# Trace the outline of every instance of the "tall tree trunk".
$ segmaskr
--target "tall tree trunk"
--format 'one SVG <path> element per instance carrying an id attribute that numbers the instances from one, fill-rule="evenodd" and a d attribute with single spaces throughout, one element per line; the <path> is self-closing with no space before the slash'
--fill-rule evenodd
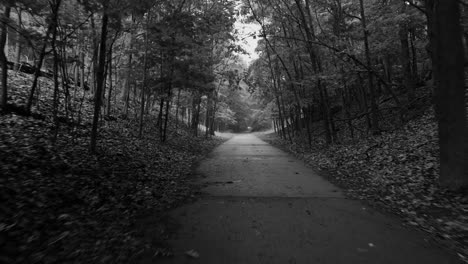
<path id="1" fill-rule="evenodd" d="M 112 68 L 112 48 L 110 48 L 108 54 L 108 70 L 109 88 L 107 102 L 107 115 L 110 116 L 111 110 L 111 99 L 113 87 L 112 77 L 113 73 Z"/>
<path id="2" fill-rule="evenodd" d="M 80 33 L 81 37 L 80 54 L 80 84 L 83 91 L 84 93 L 88 88 L 86 87 L 85 80 L 85 38 L 83 33 Z"/>
<path id="3" fill-rule="evenodd" d="M 280 94 L 278 78 L 276 78 L 275 69 L 274 71 L 273 62 L 271 57 L 270 48 L 269 50 L 267 46 L 266 50 L 268 62 L 269 67 L 272 80 L 272 83 L 277 106 L 281 125 L 282 134 L 284 139 L 286 140 L 285 120 L 285 116 L 281 105 Z M 266 41 L 266 33 L 264 29 L 263 30 L 264 34 L 264 38 Z"/>
<path id="4" fill-rule="evenodd" d="M 59 100 L 59 81 L 58 77 L 59 73 L 59 68 L 58 68 L 60 60 L 61 60 L 58 55 L 56 44 L 55 40 L 57 35 L 57 27 L 55 27 L 53 33 L 52 39 L 53 39 L 52 43 L 52 47 L 54 59 L 53 70 L 54 87 L 53 98 L 53 111 L 54 129 L 54 133 L 52 141 L 56 142 L 58 134 L 59 126 L 58 116 Z M 64 77 L 63 75 L 62 78 Z"/>
<path id="5" fill-rule="evenodd" d="M 342 101 L 346 119 L 346 121 L 350 134 L 351 139 L 354 140 L 354 129 L 352 123 L 352 119 L 350 111 L 351 107 L 351 104 L 349 100 L 349 96 L 347 94 L 347 89 L 348 89 L 344 83 L 344 90 L 342 93 Z"/>
<path id="6" fill-rule="evenodd" d="M 167 139 L 167 132 L 169 119 L 170 115 L 169 115 L 171 103 L 173 101 L 169 98 L 171 97 L 171 93 L 169 89 L 168 94 L 168 100 L 166 100 L 166 107 L 165 112 L 164 127 L 162 137 L 162 142 L 165 142 Z"/>
<path id="7" fill-rule="evenodd" d="M 205 125 L 205 137 L 209 137 L 210 135 L 210 129 L 212 117 L 211 116 L 213 112 L 212 107 L 213 109 L 213 95 L 214 91 L 210 91 L 209 93 L 208 91 L 207 102 L 206 110 Z"/>
<path id="8" fill-rule="evenodd" d="M 213 104 L 211 117 L 210 128 L 210 135 L 213 136 L 215 135 L 215 126 L 216 114 L 218 106 L 218 94 L 219 90 L 215 90 L 213 96 Z"/>
<path id="9" fill-rule="evenodd" d="M 311 116 L 308 110 L 310 106 L 308 104 L 308 106 L 303 108 L 304 116 L 304 121 L 306 125 L 307 136 L 308 142 L 308 146 L 311 147 L 312 145 L 312 139 L 311 122 Z"/>
<path id="10" fill-rule="evenodd" d="M 414 100 L 415 92 L 415 85 L 412 74 L 411 67 L 411 60 L 409 43 L 408 38 L 408 29 L 406 23 L 402 22 L 399 26 L 399 35 L 401 47 L 401 56 L 400 56 L 403 73 L 404 84 L 407 90 L 408 96 L 408 102 L 410 103 Z M 406 3 L 402 3 L 405 7 L 406 7 Z"/>
<path id="11" fill-rule="evenodd" d="M 325 90 L 327 88 L 324 88 L 320 79 L 319 78 L 317 85 L 319 91 L 321 106 L 322 115 L 324 130 L 325 128 L 325 137 L 327 144 L 333 143 L 332 142 L 332 133 L 330 123 L 329 113 L 330 113 L 328 104 L 327 103 L 326 95 Z"/>
<path id="12" fill-rule="evenodd" d="M 165 115 L 164 128 L 162 136 L 162 142 L 165 142 L 167 138 L 167 134 L 168 124 L 170 116 L 170 110 L 172 102 L 172 83 L 174 75 L 175 67 L 174 65 L 175 61 L 175 56 L 172 51 L 170 54 L 170 59 L 171 59 L 169 67 L 169 75 L 168 77 L 166 90 L 167 94 L 166 106 Z"/>
<path id="13" fill-rule="evenodd" d="M 90 20 L 91 28 L 91 32 L 92 36 L 91 37 L 93 41 L 92 42 L 93 46 L 92 53 L 90 69 L 91 75 L 90 81 L 88 81 L 93 95 L 96 95 L 97 81 L 97 76 L 96 76 L 98 65 L 98 59 L 99 53 L 98 55 L 99 48 L 98 35 L 96 31 L 96 27 L 94 17 L 94 15 L 92 15 Z"/>
<path id="14" fill-rule="evenodd" d="M 337 133 L 335 125 L 333 118 L 333 113 L 331 108 L 330 97 L 326 88 L 326 86 L 323 90 L 325 103 L 326 115 L 329 121 L 328 122 L 330 128 L 331 136 L 330 134 L 332 143 L 335 143 L 337 140 Z"/>
<path id="15" fill-rule="evenodd" d="M 201 97 L 200 93 L 198 91 L 194 91 L 192 102 L 192 113 L 191 128 L 194 135 L 194 136 L 198 136 L 198 131 L 199 119 L 200 111 Z"/>
<path id="16" fill-rule="evenodd" d="M 410 35 L 410 39 L 412 59 L 412 77 L 414 82 L 419 81 L 419 73 L 417 61 L 418 55 L 417 57 L 417 52 L 415 44 L 416 39 L 415 34 L 415 29 L 413 28 L 412 27 L 409 31 Z"/>
<path id="17" fill-rule="evenodd" d="M 364 81 L 360 74 L 358 72 L 359 88 L 359 92 L 360 92 L 363 104 L 365 116 L 366 116 L 366 121 L 368 129 L 371 130 L 372 128 L 372 123 L 370 115 L 369 110 L 367 95 L 364 85 Z"/>
<path id="18" fill-rule="evenodd" d="M 277 95 L 275 96 L 278 112 L 279 116 L 279 120 L 281 133 L 280 133 L 282 138 L 286 140 L 287 139 L 285 130 L 285 126 L 284 117 L 282 111 L 281 105 L 279 97 L 279 95 Z"/>
<path id="19" fill-rule="evenodd" d="M 73 63 L 73 82 L 74 80 L 73 86 L 74 90 L 72 99 L 71 100 L 73 103 L 75 100 L 76 94 L 78 86 L 79 80 L 79 59 L 75 59 L 77 60 Z M 75 57 L 78 58 L 79 58 L 79 49 L 78 51 L 75 47 L 73 51 Z"/>
<path id="20" fill-rule="evenodd" d="M 186 112 L 187 110 L 187 128 L 190 128 L 191 126 L 192 115 L 191 112 L 191 108 L 187 107 Z"/>
<path id="21" fill-rule="evenodd" d="M 281 106 L 284 120 L 286 124 L 286 130 L 288 138 L 291 144 L 293 141 L 292 136 L 290 131 L 292 128 L 287 116 L 285 108 L 285 104 L 283 96 L 280 96 Z"/>
<path id="22" fill-rule="evenodd" d="M 385 77 L 386 81 L 390 83 L 393 77 L 392 64 L 391 58 L 390 55 L 385 55 L 385 56 L 383 59 L 383 64 L 385 73 Z"/>
<path id="23" fill-rule="evenodd" d="M 1 79 L 2 85 L 2 90 L 0 104 L 3 110 L 7 110 L 8 85 L 7 87 L 8 69 L 8 61 L 7 57 L 5 53 L 5 49 L 8 29 L 7 28 L 7 22 L 5 21 L 4 20 L 1 26 L 1 30 L 2 30 L 0 38 L 0 56 L 2 71 L 2 75 Z M 10 15 L 11 9 L 10 3 L 7 1 L 5 5 L 4 15 L 5 19 L 9 19 Z"/>
<path id="24" fill-rule="evenodd" d="M 62 82 L 62 87 L 64 92 L 65 98 L 64 99 L 65 112 L 66 118 L 68 118 L 69 112 L 70 99 L 69 86 L 69 79 L 67 67 L 66 62 L 63 58 L 66 58 L 66 49 L 65 45 L 61 45 L 61 55 L 56 57 L 60 59 L 59 60 L 62 72 L 61 76 Z M 53 38 L 53 42 L 56 47 L 56 42 L 55 40 L 57 32 L 57 28 L 54 29 Z"/>
<path id="25" fill-rule="evenodd" d="M 99 62 L 97 70 L 97 74 L 96 78 L 97 80 L 96 91 L 94 97 L 95 103 L 94 108 L 94 112 L 92 128 L 91 134 L 90 151 L 95 154 L 98 133 L 97 129 L 98 129 L 99 116 L 101 108 L 102 101 L 102 97 L 101 95 L 105 84 L 104 81 L 106 58 L 107 27 L 108 23 L 108 15 L 107 10 L 108 0 L 103 3 L 104 10 L 103 8 L 102 25 L 100 43 L 99 58 Z"/>
<path id="26" fill-rule="evenodd" d="M 379 134 L 380 132 L 378 116 L 378 108 L 376 100 L 375 88 L 374 83 L 372 71 L 372 66 L 370 52 L 368 37 L 368 33 L 365 13 L 363 0 L 359 0 L 360 4 L 361 22 L 363 30 L 364 46 L 365 51 L 366 63 L 368 70 L 368 87 L 370 96 L 371 110 L 371 118 L 372 126 L 371 128 L 372 134 Z"/>
<path id="27" fill-rule="evenodd" d="M 148 14 L 146 23 L 147 23 L 146 27 L 145 36 L 145 46 L 144 57 L 143 72 L 143 76 L 141 92 L 141 106 L 140 113 L 139 134 L 140 139 L 142 136 L 143 130 L 145 103 L 146 85 L 147 79 L 148 51 L 149 46 L 148 48 L 149 43 L 148 38 L 148 30 L 150 18 L 150 14 L 149 16 Z"/>
<path id="28" fill-rule="evenodd" d="M 296 126 L 298 134 L 301 138 L 302 139 L 304 135 L 303 132 L 303 125 L 301 117 L 302 115 L 301 110 L 302 112 L 302 103 L 298 92 L 294 83 L 299 81 L 299 75 L 300 75 L 298 67 L 293 54 L 290 55 L 295 75 L 295 79 L 290 79 L 290 87 L 293 92 L 294 97 L 296 105 L 295 109 L 296 119 Z M 282 22 L 282 27 L 285 38 L 286 45 L 291 52 L 293 49 L 292 45 L 290 43 L 287 38 L 288 36 L 286 25 Z M 290 75 L 287 76 L 290 77 Z"/>
<path id="29" fill-rule="evenodd" d="M 312 63 L 312 69 L 315 74 L 318 75 L 322 72 L 322 68 L 321 61 L 315 49 L 312 44 L 314 40 L 315 36 L 314 28 L 312 24 L 312 16 L 310 12 L 310 4 L 308 0 L 305 1 L 305 8 L 300 0 L 295 0 L 296 5 L 299 11 L 301 20 L 302 20 L 305 33 L 305 37 L 307 40 L 307 45 L 306 45 L 309 56 Z M 317 77 L 317 84 L 318 90 L 320 95 L 322 112 L 324 120 L 323 119 L 323 124 L 325 132 L 325 136 L 327 144 L 331 143 L 332 136 L 331 134 L 330 125 L 327 106 L 327 102 L 321 81 L 319 77 Z"/>
<path id="30" fill-rule="evenodd" d="M 466 106 L 464 72 L 464 55 L 461 31 L 460 20 L 459 5 L 458 1 L 434 0 L 427 0 L 428 28 L 431 29 L 430 36 L 430 41 L 432 49 L 432 59 L 435 81 L 435 97 L 436 113 L 438 121 L 440 160 L 440 183 L 444 186 L 453 189 L 457 189 L 468 186 L 468 136 L 466 114 Z"/>
<path id="31" fill-rule="evenodd" d="M 180 100 L 181 89 L 179 87 L 177 94 L 176 104 L 175 121 L 175 130 L 177 133 L 178 128 L 179 116 Z"/>
<path id="32" fill-rule="evenodd" d="M 170 115 L 169 116 L 172 99 L 172 81 L 173 67 L 172 67 L 170 77 L 168 81 L 167 88 L 167 97 L 166 104 L 164 121 L 164 125 L 161 141 L 164 142 L 167 140 L 167 132 L 169 119 Z"/>
<path id="33" fill-rule="evenodd" d="M 21 41 L 21 36 L 20 32 L 17 32 L 16 36 L 17 36 L 16 40 L 15 55 L 15 70 L 18 70 L 21 59 L 22 48 Z M 21 7 L 17 7 L 18 21 L 18 29 L 20 30 L 22 26 L 22 11 Z"/>
<path id="34" fill-rule="evenodd" d="M 31 112 L 31 109 L 34 98 L 35 91 L 37 87 L 39 77 L 43 62 L 44 61 L 46 48 L 49 40 L 49 36 L 56 26 L 57 27 L 59 11 L 61 2 L 61 0 L 55 0 L 52 8 L 51 21 L 46 32 L 43 45 L 39 56 L 39 60 L 35 67 L 36 67 L 32 86 L 29 94 L 28 101 L 26 107 L 26 112 L 29 113 Z M 52 41 L 56 41 L 53 38 Z"/>
<path id="35" fill-rule="evenodd" d="M 130 80 L 132 69 L 132 65 L 133 53 L 132 48 L 133 50 L 133 34 L 130 34 L 129 46 L 130 51 L 128 55 L 128 60 L 126 68 L 126 73 L 125 77 L 124 86 L 123 96 L 122 98 L 124 102 L 125 108 L 125 117 L 127 117 L 128 113 L 129 104 L 130 90 Z"/>
<path id="36" fill-rule="evenodd" d="M 159 129 L 160 135 L 160 139 L 163 132 L 163 118 L 164 102 L 165 102 L 164 97 L 161 96 L 159 107 L 159 110 L 158 114 L 157 123 L 156 125 Z"/>

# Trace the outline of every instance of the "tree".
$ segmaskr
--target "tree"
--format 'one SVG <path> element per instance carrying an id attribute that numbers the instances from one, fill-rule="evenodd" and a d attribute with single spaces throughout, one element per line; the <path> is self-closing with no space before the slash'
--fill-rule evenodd
<path id="1" fill-rule="evenodd" d="M 31 108 L 33 103 L 34 97 L 38 82 L 38 79 L 40 75 L 42 66 L 46 55 L 46 49 L 49 43 L 49 37 L 54 31 L 58 25 L 59 16 L 59 12 L 62 1 L 60 0 L 49 1 L 49 5 L 51 12 L 50 17 L 50 21 L 45 34 L 44 39 L 41 50 L 40 49 L 39 60 L 35 66 L 35 70 L 33 82 L 30 91 L 25 111 L 30 114 Z M 51 44 L 57 40 L 53 37 L 51 40 Z"/>
<path id="2" fill-rule="evenodd" d="M 368 69 L 368 87 L 370 96 L 371 108 L 371 117 L 372 125 L 371 129 L 374 135 L 380 133 L 378 114 L 378 108 L 376 100 L 376 95 L 374 83 L 374 77 L 372 73 L 372 67 L 368 37 L 369 32 L 368 32 L 365 12 L 363 0 L 359 0 L 360 6 L 361 22 L 363 30 L 364 50 L 365 51 L 366 65 Z"/>
<path id="3" fill-rule="evenodd" d="M 5 110 L 7 107 L 8 92 L 7 91 L 8 65 L 7 66 L 8 61 L 7 57 L 5 53 L 5 46 L 7 38 L 7 25 L 11 10 L 11 5 L 10 1 L 6 1 L 4 8 L 4 17 L 2 21 L 1 29 L 0 44 L 0 59 L 2 71 L 1 81 L 2 83 L 2 90 L 1 94 L 0 107 Z"/>
<path id="4" fill-rule="evenodd" d="M 147 14 L 146 23 L 146 27 L 144 39 L 144 55 L 143 61 L 144 59 L 143 66 L 143 77 L 141 91 L 141 96 L 140 105 L 141 103 L 140 111 L 139 132 L 139 137 L 142 137 L 143 133 L 144 112 L 145 102 L 145 96 L 147 89 L 147 79 L 148 57 L 148 48 L 149 50 L 148 43 L 148 26 L 150 22 L 151 16 L 150 12 Z"/>
<path id="5" fill-rule="evenodd" d="M 102 102 L 102 95 L 105 83 L 104 81 L 106 58 L 107 29 L 109 17 L 108 10 L 109 0 L 104 0 L 102 6 L 103 6 L 102 15 L 102 21 L 100 43 L 99 56 L 97 72 L 96 76 L 97 78 L 97 85 L 96 92 L 94 96 L 95 100 L 94 109 L 93 121 L 91 135 L 90 150 L 93 154 L 96 150 L 96 145 L 98 133 L 97 129 L 98 127 L 99 118 Z"/>
<path id="6" fill-rule="evenodd" d="M 460 14 L 458 1 L 428 0 L 426 3 L 426 9 L 428 16 L 428 25 L 430 37 L 433 71 L 435 79 L 435 90 L 434 97 L 435 101 L 436 115 L 438 122 L 440 157 L 440 181 L 442 185 L 454 189 L 468 187 L 468 135 L 466 113 L 466 94 L 464 70 L 464 55 L 462 37 L 462 29 L 460 25 Z"/>

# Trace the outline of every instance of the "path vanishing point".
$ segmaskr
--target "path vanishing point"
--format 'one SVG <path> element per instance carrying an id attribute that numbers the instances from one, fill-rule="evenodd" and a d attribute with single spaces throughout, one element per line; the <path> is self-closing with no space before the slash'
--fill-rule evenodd
<path id="1" fill-rule="evenodd" d="M 318 175 L 301 161 L 261 140 L 253 134 L 240 134 L 234 136 L 216 149 L 199 165 L 197 172 L 201 177 L 200 183 L 204 185 L 203 196 L 196 201 L 173 210 L 169 215 L 181 226 L 169 242 L 174 247 L 174 256 L 169 258 L 152 259 L 152 263 L 252 264 L 316 264 L 348 264 L 421 263 L 428 264 L 461 263 L 455 255 L 435 245 L 421 232 L 404 227 L 398 218 L 377 212 L 359 202 L 345 197 L 341 190 Z M 193 249 L 199 254 L 198 258 L 188 257 L 185 252 Z"/>

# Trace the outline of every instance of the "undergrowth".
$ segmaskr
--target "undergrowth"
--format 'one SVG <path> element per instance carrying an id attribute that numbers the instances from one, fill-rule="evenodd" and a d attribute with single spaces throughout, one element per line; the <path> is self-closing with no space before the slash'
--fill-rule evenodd
<path id="1" fill-rule="evenodd" d="M 60 122 L 58 128 L 52 117 L 52 81 L 41 77 L 39 98 L 30 117 L 17 111 L 0 114 L 0 263 L 128 263 L 130 259 L 135 259 L 142 252 L 154 246 L 143 239 L 135 225 L 138 219 L 149 213 L 156 214 L 174 206 L 191 197 L 194 191 L 191 185 L 192 167 L 201 157 L 224 140 L 217 138 L 193 138 L 182 123 L 176 131 L 172 122 L 168 142 L 160 143 L 155 118 L 147 116 L 144 137 L 138 138 L 138 120 L 115 118 L 101 118 L 97 153 L 93 155 L 88 153 L 92 106 L 91 96 L 80 91 L 70 94 L 67 101 L 70 106 L 67 113 L 65 107 L 65 94 L 60 95 Z M 10 99 L 15 109 L 22 109 L 32 78 L 21 72 L 10 76 Z"/>

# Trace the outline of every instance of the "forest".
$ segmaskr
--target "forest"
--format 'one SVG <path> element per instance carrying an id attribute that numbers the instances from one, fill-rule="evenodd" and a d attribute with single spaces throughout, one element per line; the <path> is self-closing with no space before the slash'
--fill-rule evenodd
<path id="1" fill-rule="evenodd" d="M 262 139 L 296 155 L 311 166 L 327 172 L 330 181 L 347 190 L 350 196 L 402 216 L 410 225 L 430 233 L 456 251 L 464 261 L 468 255 L 468 199 L 465 194 L 468 184 L 467 95 L 465 69 L 468 58 L 468 3 L 464 0 L 172 0 L 2 0 L 0 34 L 1 93 L 0 98 L 0 263 L 133 263 L 140 255 L 150 251 L 159 256 L 171 255 L 163 242 L 169 231 L 161 230 L 160 241 L 149 241 L 137 226 L 148 212 L 164 212 L 196 197 L 199 190 L 191 184 L 192 169 L 199 160 L 224 141 L 229 133 L 258 132 Z M 247 40 L 257 42 L 254 54 L 248 54 Z"/>

